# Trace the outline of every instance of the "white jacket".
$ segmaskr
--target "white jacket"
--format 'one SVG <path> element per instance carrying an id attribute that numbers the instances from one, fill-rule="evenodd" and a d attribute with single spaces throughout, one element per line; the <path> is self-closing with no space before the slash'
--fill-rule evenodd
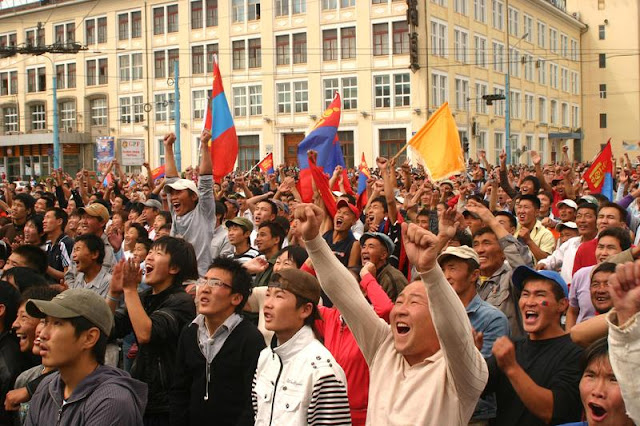
<path id="1" fill-rule="evenodd" d="M 299 426 L 320 424 L 343 425 L 351 425 L 345 374 L 328 350 L 316 339 L 310 326 L 304 326 L 289 340 L 283 344 L 274 348 L 268 347 L 262 350 L 258 362 L 252 389 L 252 399 L 255 416 L 255 425 Z"/>

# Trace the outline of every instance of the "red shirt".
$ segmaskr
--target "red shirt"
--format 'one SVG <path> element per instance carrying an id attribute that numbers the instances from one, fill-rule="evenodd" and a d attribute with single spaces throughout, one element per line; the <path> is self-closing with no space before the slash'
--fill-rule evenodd
<path id="1" fill-rule="evenodd" d="M 597 245 L 597 238 L 584 242 L 579 246 L 575 256 L 572 274 L 573 276 L 580 268 L 595 265 L 597 264 L 595 253 Z"/>

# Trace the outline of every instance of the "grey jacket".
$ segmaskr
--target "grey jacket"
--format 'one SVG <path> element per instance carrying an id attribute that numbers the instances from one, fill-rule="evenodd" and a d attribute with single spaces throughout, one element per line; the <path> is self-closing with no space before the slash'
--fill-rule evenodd
<path id="1" fill-rule="evenodd" d="M 100 365 L 97 369 L 83 380 L 76 388 L 63 406 L 64 385 L 58 371 L 44 379 L 33 396 L 25 425 L 44 425 L 95 426 L 116 425 L 120 426 L 139 425 L 144 424 L 142 418 L 146 404 L 147 394 L 147 385 L 130 377 L 128 373 L 112 367 Z"/>
<path id="2" fill-rule="evenodd" d="M 507 235 L 498 241 L 504 253 L 506 260 L 502 266 L 490 277 L 478 286 L 477 292 L 482 299 L 502 311 L 506 316 L 508 320 L 512 338 L 520 337 L 524 335 L 522 321 L 517 301 L 519 296 L 516 291 L 511 281 L 512 274 L 514 269 L 521 265 L 533 266 L 531 255 L 529 249 L 511 235 Z"/>

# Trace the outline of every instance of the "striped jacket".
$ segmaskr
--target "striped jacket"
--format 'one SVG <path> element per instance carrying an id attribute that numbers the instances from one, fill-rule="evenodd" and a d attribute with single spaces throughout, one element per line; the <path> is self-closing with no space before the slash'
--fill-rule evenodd
<path id="1" fill-rule="evenodd" d="M 351 425 L 350 412 L 347 394 L 345 374 L 331 354 L 314 336 L 312 329 L 308 326 L 304 326 L 289 340 L 280 346 L 264 348 L 260 355 L 252 387 L 252 398 L 256 426 L 269 425 L 285 426 L 320 425 Z M 272 346 L 277 342 L 274 335 Z"/>

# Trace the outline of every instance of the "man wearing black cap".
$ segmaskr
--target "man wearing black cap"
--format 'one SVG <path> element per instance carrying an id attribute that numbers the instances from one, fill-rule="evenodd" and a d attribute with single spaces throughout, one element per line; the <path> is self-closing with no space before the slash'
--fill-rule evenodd
<path id="1" fill-rule="evenodd" d="M 150 198 L 143 203 L 143 210 L 142 217 L 145 223 L 145 227 L 148 231 L 153 225 L 156 217 L 162 209 L 162 203 L 156 199 Z M 156 231 L 155 229 L 152 229 L 149 234 L 149 239 L 154 240 Z"/>
<path id="2" fill-rule="evenodd" d="M 367 232 L 360 238 L 361 250 L 361 262 L 363 265 L 370 261 L 376 268 L 375 275 L 378 282 L 388 295 L 391 300 L 395 301 L 398 296 L 408 284 L 406 277 L 396 268 L 389 263 L 389 258 L 394 252 L 395 246 L 390 237 L 384 233 L 376 232 Z"/>
<path id="3" fill-rule="evenodd" d="M 103 365 L 108 336 L 113 328 L 113 316 L 104 299 L 87 289 L 70 289 L 60 294 L 50 301 L 38 300 L 28 300 L 26 309 L 30 316 L 44 319 L 44 327 L 40 333 L 42 362 L 44 366 L 59 369 L 41 382 L 33 396 L 26 421 L 26 425 L 105 425 L 109 424 L 142 425 L 142 414 L 146 404 L 147 386 L 143 383 L 133 379 L 124 371 Z"/>
<path id="4" fill-rule="evenodd" d="M 306 272 L 291 268 L 273 274 L 269 283 L 264 304 L 265 327 L 275 333 L 270 346 L 261 351 L 253 384 L 252 395 L 256 424 L 293 425 L 315 424 L 352 425 L 346 388 L 346 378 L 344 372 L 327 349 L 315 338 L 313 326 L 315 320 L 320 318 L 318 311 L 318 303 L 321 293 L 320 286 L 316 278 Z"/>
<path id="5" fill-rule="evenodd" d="M 513 342 L 507 337 L 497 339 L 492 349 L 493 357 L 488 360 L 489 378 L 485 392 L 496 392 L 498 409 L 495 425 L 521 425 L 558 424 L 581 420 L 581 402 L 578 389 L 581 373 L 578 364 L 583 350 L 573 343 L 562 327 L 561 318 L 568 306 L 568 288 L 561 275 L 554 271 L 538 271 L 526 266 L 520 266 L 513 272 L 513 284 L 521 293 L 518 303 L 527 337 Z"/>

